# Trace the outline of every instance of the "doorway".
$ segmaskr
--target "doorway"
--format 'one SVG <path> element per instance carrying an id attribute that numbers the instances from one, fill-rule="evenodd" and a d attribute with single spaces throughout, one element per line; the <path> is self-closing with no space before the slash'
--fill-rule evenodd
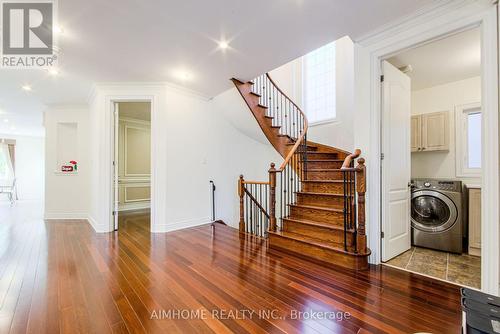
<path id="1" fill-rule="evenodd" d="M 481 186 L 484 176 L 482 166 L 482 146 L 484 135 L 481 107 L 482 90 L 481 35 L 480 27 L 476 27 L 440 38 L 401 52 L 383 60 L 381 143 L 383 154 L 381 179 L 382 217 L 381 260 L 384 264 L 465 286 L 481 289 Z"/>
<path id="2" fill-rule="evenodd" d="M 113 193 L 113 221 L 115 230 L 131 227 L 150 230 L 151 212 L 151 101 L 125 101 L 123 102 L 114 102 L 114 148 L 113 153 L 114 157 Z"/>

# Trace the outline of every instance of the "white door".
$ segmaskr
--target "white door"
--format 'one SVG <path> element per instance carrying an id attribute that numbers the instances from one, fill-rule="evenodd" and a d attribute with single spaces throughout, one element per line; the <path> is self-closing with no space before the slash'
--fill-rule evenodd
<path id="1" fill-rule="evenodd" d="M 411 245 L 410 202 L 411 158 L 411 83 L 410 78 L 388 62 L 384 61 L 382 67 L 384 78 L 382 86 L 382 108 L 383 112 L 382 125 L 382 152 L 384 156 L 382 162 L 382 261 L 387 261 L 409 249 Z"/>
<path id="2" fill-rule="evenodd" d="M 114 118 L 114 129 L 113 133 L 114 137 L 114 145 L 113 168 L 113 212 L 113 216 L 114 230 L 118 230 L 118 219 L 119 197 L 119 168 L 118 164 L 119 158 L 119 105 L 116 101 L 114 104 L 114 110 L 113 114 Z"/>

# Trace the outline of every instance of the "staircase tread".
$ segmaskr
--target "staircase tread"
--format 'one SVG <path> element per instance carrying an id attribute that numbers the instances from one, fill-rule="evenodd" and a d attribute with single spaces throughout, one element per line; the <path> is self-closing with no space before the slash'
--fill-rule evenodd
<path id="1" fill-rule="evenodd" d="M 268 109 L 268 107 L 263 105 L 259 103 L 258 106 L 262 108 Z"/>
<path id="2" fill-rule="evenodd" d="M 338 154 L 338 152 L 315 152 L 315 154 Z M 319 161 L 323 161 L 325 160 L 320 159 Z"/>
<path id="3" fill-rule="evenodd" d="M 301 180 L 301 182 L 305 182 L 310 183 L 314 182 L 319 183 L 343 183 L 344 181 L 345 180 Z M 354 182 L 352 181 L 345 181 L 347 182 Z"/>
<path id="4" fill-rule="evenodd" d="M 260 97 L 261 97 L 261 95 L 257 93 L 253 92 L 251 92 L 249 93 L 255 96 Z"/>
<path id="5" fill-rule="evenodd" d="M 345 160 L 339 159 L 309 159 L 305 160 L 301 160 L 302 163 L 308 162 L 306 163 L 313 162 L 342 162 Z M 313 152 L 316 153 L 321 153 L 319 152 Z"/>
<path id="6" fill-rule="evenodd" d="M 315 153 L 318 148 L 319 147 L 313 146 L 309 146 L 308 144 L 307 149 L 307 153 Z M 292 141 L 291 142 L 286 144 L 289 146 L 295 145 L 296 142 Z M 304 152 L 304 150 L 298 150 L 295 152 L 303 154 Z"/>
<path id="7" fill-rule="evenodd" d="M 343 170 L 339 168 L 307 168 L 307 171 L 310 172 L 310 171 L 317 172 L 338 172 Z"/>
<path id="8" fill-rule="evenodd" d="M 311 205 L 305 204 L 299 204 L 295 203 L 293 204 L 289 204 L 287 205 L 296 207 L 300 208 L 311 209 L 321 210 L 339 213 L 343 213 L 343 209 L 339 209 L 324 207 Z"/>
<path id="9" fill-rule="evenodd" d="M 277 125 L 276 125 L 272 125 L 274 126 L 271 126 L 271 128 L 278 128 L 278 129 L 282 127 Z"/>
<path id="10" fill-rule="evenodd" d="M 344 194 L 340 192 L 336 193 L 324 193 L 316 192 L 300 191 L 294 192 L 298 194 L 312 195 L 325 196 L 340 197 L 344 197 Z"/>
<path id="11" fill-rule="evenodd" d="M 266 115 L 263 117 L 270 119 L 274 119 L 274 117 Z"/>
<path id="12" fill-rule="evenodd" d="M 335 243 L 330 241 L 326 241 L 319 239 L 291 232 L 281 231 L 277 231 L 275 232 L 269 231 L 270 234 L 274 234 L 278 236 L 290 239 L 319 247 L 333 251 L 351 255 L 356 256 L 367 256 L 356 253 L 352 251 L 345 251 L 342 243 Z"/>
<path id="13" fill-rule="evenodd" d="M 324 228 L 328 229 L 337 230 L 343 231 L 344 230 L 342 226 L 334 225 L 305 219 L 291 218 L 284 218 L 282 219 L 287 220 L 307 225 L 315 226 Z M 355 231 L 351 229 L 347 229 L 347 232 L 352 233 Z"/>

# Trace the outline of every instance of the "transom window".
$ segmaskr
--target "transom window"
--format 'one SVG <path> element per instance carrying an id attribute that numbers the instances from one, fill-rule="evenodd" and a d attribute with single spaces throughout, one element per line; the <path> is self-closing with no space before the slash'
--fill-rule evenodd
<path id="1" fill-rule="evenodd" d="M 335 119 L 336 115 L 335 72 L 335 41 L 311 52 L 304 57 L 303 64 L 303 88 L 304 110 L 311 124 L 322 122 Z"/>

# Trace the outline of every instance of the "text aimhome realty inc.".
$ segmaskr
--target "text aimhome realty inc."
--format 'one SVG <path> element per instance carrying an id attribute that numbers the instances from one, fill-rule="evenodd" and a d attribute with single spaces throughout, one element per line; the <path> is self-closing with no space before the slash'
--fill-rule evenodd
<path id="1" fill-rule="evenodd" d="M 175 320 L 214 319 L 225 320 L 266 319 L 275 320 L 279 319 L 283 320 L 288 319 L 295 320 L 299 319 L 306 320 L 310 319 L 319 320 L 330 320 L 341 321 L 350 319 L 351 315 L 349 312 L 336 311 L 338 312 L 304 310 L 306 311 L 292 310 L 288 314 L 284 314 L 279 310 L 260 310 L 238 309 L 216 309 L 210 310 L 202 308 L 197 310 L 188 309 L 184 309 L 164 310 L 166 309 L 153 310 L 149 319 L 156 320 Z"/>

